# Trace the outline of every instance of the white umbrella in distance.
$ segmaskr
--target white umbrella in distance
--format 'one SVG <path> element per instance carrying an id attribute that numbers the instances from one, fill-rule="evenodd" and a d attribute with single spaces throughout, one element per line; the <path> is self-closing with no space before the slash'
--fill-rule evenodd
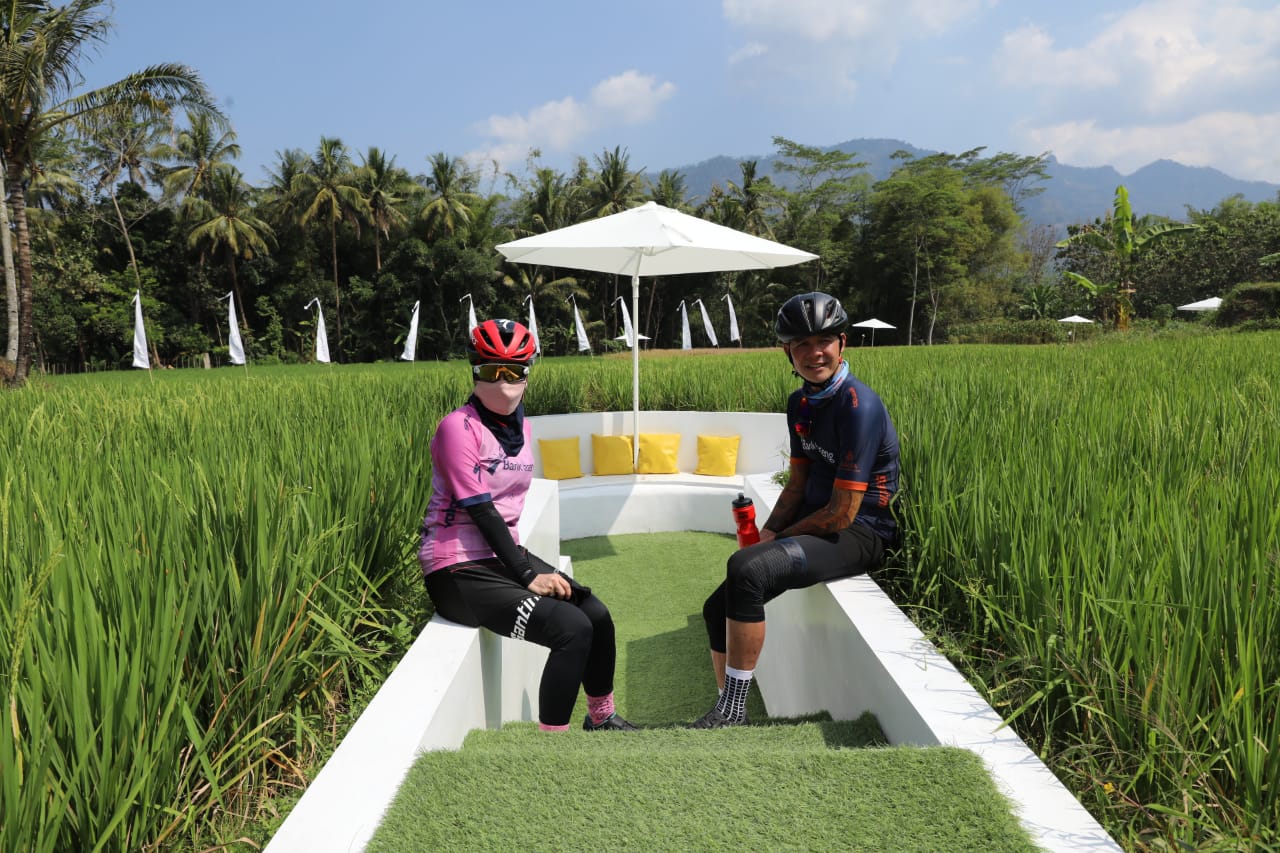
<path id="1" fill-rule="evenodd" d="M 707 221 L 648 201 L 637 208 L 496 246 L 510 262 L 628 275 L 632 280 L 632 315 L 639 317 L 639 277 L 783 267 L 815 259 L 816 255 Z M 639 416 L 639 340 L 632 338 L 633 381 L 633 451 L 638 454 Z"/>
<path id="2" fill-rule="evenodd" d="M 875 329 L 896 329 L 896 327 L 888 323 L 875 318 L 871 318 L 857 323 L 851 324 L 853 327 L 868 328 L 872 329 L 872 346 L 874 346 Z"/>
<path id="3" fill-rule="evenodd" d="M 1071 324 L 1092 324 L 1094 321 L 1079 315 L 1071 315 L 1067 317 L 1059 319 L 1057 322 Z M 1074 330 L 1068 335 L 1072 340 L 1074 337 Z"/>
<path id="4" fill-rule="evenodd" d="M 1211 297 L 1205 299 L 1179 306 L 1177 310 L 1197 312 L 1202 312 L 1218 310 L 1222 303 L 1221 297 Z"/>

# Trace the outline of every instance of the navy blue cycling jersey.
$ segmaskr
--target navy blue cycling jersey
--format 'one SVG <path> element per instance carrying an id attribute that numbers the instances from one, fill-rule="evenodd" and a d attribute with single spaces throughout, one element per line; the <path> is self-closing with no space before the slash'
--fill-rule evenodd
<path id="1" fill-rule="evenodd" d="M 809 465 L 803 513 L 808 514 L 828 505 L 833 488 L 849 489 L 865 493 L 854 523 L 867 525 L 890 544 L 896 539 L 896 526 L 890 507 L 890 500 L 897 490 L 899 474 L 899 446 L 895 428 L 879 396 L 869 387 L 849 373 L 835 393 L 821 400 L 809 400 L 803 387 L 792 393 L 788 400 L 787 414 L 792 461 Z"/>

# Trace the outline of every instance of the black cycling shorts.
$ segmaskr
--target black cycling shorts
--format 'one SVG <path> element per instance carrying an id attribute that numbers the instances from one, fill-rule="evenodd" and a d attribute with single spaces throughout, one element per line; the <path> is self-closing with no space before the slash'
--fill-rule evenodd
<path id="1" fill-rule="evenodd" d="M 862 574 L 880 564 L 884 560 L 885 544 L 881 537 L 864 524 L 855 524 L 835 534 L 821 536 L 801 535 L 759 544 L 736 551 L 727 562 L 726 579 L 705 601 L 703 611 L 711 650 L 726 652 L 726 618 L 744 622 L 764 622 L 765 604 L 787 590 L 805 588 L 821 582 Z"/>
<path id="2" fill-rule="evenodd" d="M 590 696 L 604 696 L 613 691 L 616 650 L 614 626 L 607 606 L 586 587 L 564 574 L 572 589 L 571 598 L 564 600 L 536 595 L 509 574 L 499 559 L 494 558 L 457 564 L 425 574 L 425 585 L 439 615 L 469 627 L 483 627 L 499 635 L 533 642 L 550 650 L 539 689 L 539 720 L 547 725 L 564 725 L 569 721 L 580 684 Z M 550 565 L 529 553 L 530 563 L 539 574 L 555 571 Z"/>

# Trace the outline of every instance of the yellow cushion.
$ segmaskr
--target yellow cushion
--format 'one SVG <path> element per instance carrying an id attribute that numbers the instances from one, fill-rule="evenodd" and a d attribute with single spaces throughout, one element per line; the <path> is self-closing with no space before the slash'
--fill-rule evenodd
<path id="1" fill-rule="evenodd" d="M 697 452 L 698 462 L 694 474 L 714 476 L 732 476 L 736 474 L 736 463 L 740 439 L 739 435 L 727 436 L 701 435 L 697 435 Z"/>
<path id="2" fill-rule="evenodd" d="M 678 453 L 680 441 L 680 434 L 647 434 L 641 433 L 639 437 L 639 456 L 637 472 L 641 474 L 663 474 L 678 473 Z"/>
<path id="3" fill-rule="evenodd" d="M 542 462 L 543 478 L 557 480 L 579 478 L 583 476 L 580 463 L 579 436 L 560 439 L 538 439 L 539 452 Z"/>
<path id="4" fill-rule="evenodd" d="M 634 474 L 632 452 L 631 437 L 627 435 L 615 436 L 592 434 L 592 444 L 595 475 Z"/>

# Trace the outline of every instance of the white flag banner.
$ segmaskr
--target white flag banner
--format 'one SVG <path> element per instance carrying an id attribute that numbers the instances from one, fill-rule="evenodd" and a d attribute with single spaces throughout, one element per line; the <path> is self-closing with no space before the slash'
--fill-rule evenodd
<path id="1" fill-rule="evenodd" d="M 470 338 L 472 332 L 478 325 L 476 314 L 474 307 L 474 301 L 471 294 L 467 294 L 458 301 L 468 301 L 468 316 L 467 337 Z"/>
<path id="2" fill-rule="evenodd" d="M 682 300 L 679 305 L 681 317 L 681 323 L 682 327 L 681 332 L 682 349 L 687 350 L 692 349 L 691 336 L 691 332 L 688 317 L 686 301 Z"/>
<path id="3" fill-rule="evenodd" d="M 315 356 L 317 362 L 330 363 L 330 357 L 325 323 L 321 306 L 318 298 L 314 298 L 307 304 L 307 308 L 314 304 L 317 309 L 316 339 Z"/>
<path id="4" fill-rule="evenodd" d="M 732 341 L 741 341 L 736 315 L 730 294 L 725 294 L 723 298 L 727 303 L 729 319 L 729 339 Z"/>
<path id="5" fill-rule="evenodd" d="M 536 318 L 532 296 L 528 296 L 526 300 L 529 306 L 528 319 L 528 327 L 534 342 L 536 355 L 541 353 L 541 349 Z"/>
<path id="6" fill-rule="evenodd" d="M 718 347 L 718 341 L 708 313 L 707 309 L 701 298 L 694 301 L 700 308 L 705 330 L 708 337 L 713 347 Z"/>
<path id="7" fill-rule="evenodd" d="M 587 335 L 575 300 L 573 303 L 574 311 L 574 318 L 578 349 L 579 352 L 590 351 L 590 346 Z"/>
<path id="8" fill-rule="evenodd" d="M 229 329 L 228 340 L 229 359 L 232 365 L 245 365 L 246 359 L 243 344 L 239 329 L 234 297 L 234 292 L 230 292 L 224 297 L 229 303 Z"/>
<path id="9" fill-rule="evenodd" d="M 414 362 L 416 355 L 416 344 L 418 336 L 420 301 L 416 301 L 413 307 L 409 330 L 400 360 Z"/>
<path id="10" fill-rule="evenodd" d="M 621 306 L 625 339 L 628 348 L 634 347 L 636 343 L 634 329 L 626 302 L 625 298 L 620 296 L 615 301 Z"/>
<path id="11" fill-rule="evenodd" d="M 135 325 L 133 341 L 133 367 L 139 368 L 150 369 L 150 365 L 147 340 L 144 326 L 140 294 L 140 290 L 137 290 L 133 301 L 135 308 Z"/>

